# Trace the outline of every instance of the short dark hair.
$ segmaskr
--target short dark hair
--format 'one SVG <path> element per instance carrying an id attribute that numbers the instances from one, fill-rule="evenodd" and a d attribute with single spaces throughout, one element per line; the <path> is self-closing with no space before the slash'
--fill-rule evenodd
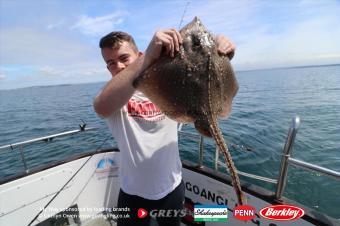
<path id="1" fill-rule="evenodd" d="M 99 46 L 101 49 L 106 48 L 118 48 L 121 44 L 124 41 L 128 42 L 135 51 L 138 52 L 138 49 L 132 36 L 127 33 L 120 31 L 115 31 L 117 32 L 112 32 L 108 34 L 101 38 L 100 43 L 99 41 Z"/>

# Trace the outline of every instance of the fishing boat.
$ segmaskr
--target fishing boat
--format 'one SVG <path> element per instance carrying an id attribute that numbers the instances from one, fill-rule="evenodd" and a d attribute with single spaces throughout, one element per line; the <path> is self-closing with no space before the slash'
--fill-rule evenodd
<path id="1" fill-rule="evenodd" d="M 48 142 L 58 137 L 67 136 L 78 133 L 85 133 L 93 129 L 82 125 L 79 129 L 46 136 L 0 147 L 0 151 L 11 151 L 17 147 L 26 171 L 0 180 L 0 226 L 18 226 L 35 225 L 39 226 L 60 225 L 116 225 L 117 217 L 129 217 L 129 210 L 120 210 L 118 215 L 115 207 L 120 187 L 119 182 L 119 163 L 120 151 L 116 148 L 103 149 L 99 148 L 93 151 L 68 157 L 59 161 L 39 166 L 31 169 L 27 167 L 23 145 L 39 142 Z M 241 177 L 241 185 L 247 199 L 247 205 L 254 207 L 255 212 L 250 220 L 246 221 L 238 219 L 232 215 L 236 207 L 237 199 L 232 186 L 230 177 L 221 170 L 218 161 L 218 149 L 215 153 L 214 167 L 210 168 L 204 165 L 204 139 L 200 135 L 179 130 L 179 138 L 183 137 L 197 141 L 197 147 L 199 155 L 197 163 L 187 159 L 182 160 L 183 169 L 182 173 L 185 186 L 185 213 L 182 217 L 182 225 L 242 225 L 264 225 L 268 226 L 291 225 L 340 225 L 339 221 L 287 198 L 282 195 L 284 191 L 287 179 L 287 172 L 290 165 L 314 171 L 338 179 L 340 178 L 340 172 L 335 171 L 296 159 L 291 156 L 294 141 L 300 122 L 300 117 L 295 117 L 292 121 L 283 150 L 281 164 L 277 179 L 263 177 L 243 172 L 238 172 Z M 217 205 L 226 206 L 228 211 L 226 222 L 201 221 L 195 221 L 194 214 L 195 205 Z M 294 205 L 303 210 L 303 216 L 297 219 L 284 221 L 265 217 L 260 213 L 264 208 L 275 205 Z M 277 185 L 274 192 L 245 181 L 245 177 Z M 153 225 L 158 225 L 150 214 Z"/>

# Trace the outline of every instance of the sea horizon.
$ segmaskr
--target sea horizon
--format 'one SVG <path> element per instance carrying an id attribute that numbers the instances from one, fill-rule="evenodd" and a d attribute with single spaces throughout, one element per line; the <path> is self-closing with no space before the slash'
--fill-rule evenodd
<path id="1" fill-rule="evenodd" d="M 229 146 L 232 157 L 238 170 L 265 177 L 277 179 L 283 149 L 291 121 L 296 115 L 300 117 L 301 123 L 293 148 L 292 156 L 297 159 L 340 172 L 340 145 L 339 141 L 340 127 L 340 64 L 329 66 L 320 66 L 236 72 L 239 85 L 239 90 L 233 101 L 233 107 L 230 117 L 226 120 L 219 120 L 220 127 Z M 52 142 L 40 144 L 36 146 L 25 146 L 25 155 L 30 168 L 65 158 L 74 154 L 95 150 L 106 139 L 111 136 L 105 121 L 94 112 L 92 101 L 103 86 L 103 82 L 83 84 L 71 84 L 29 87 L 12 90 L 0 90 L 0 146 L 14 143 L 46 135 L 77 129 L 83 121 L 90 127 L 98 128 L 99 132 L 60 139 L 56 139 Z M 293 167 L 289 168 L 287 187 L 284 196 L 336 218 L 340 220 L 340 197 L 338 193 L 340 185 L 337 181 L 315 172 L 306 171 Z M 7 177 L 23 171 L 23 167 L 18 150 L 13 150 L 0 152 L 0 178 Z M 188 138 L 180 141 L 181 159 L 197 159 L 197 144 Z M 206 139 L 205 163 L 213 167 L 215 146 L 211 140 Z M 273 185 L 249 179 L 245 180 L 270 190 L 276 189 Z M 197 132 L 191 124 L 183 128 L 189 132 Z M 114 139 L 109 139 L 110 146 L 115 145 Z M 248 151 L 241 147 L 249 147 Z"/>
<path id="2" fill-rule="evenodd" d="M 314 67 L 322 67 L 335 66 L 339 66 L 340 64 L 334 63 L 336 64 L 324 64 L 318 65 L 320 64 L 310 65 L 301 65 L 295 66 L 275 67 L 262 68 L 252 69 L 245 69 L 235 70 L 235 73 L 243 72 L 262 71 L 276 70 L 285 69 L 305 68 Z M 26 86 L 14 88 L 8 88 L 10 89 L 4 88 L 0 88 L 0 91 L 13 90 L 29 88 L 38 87 L 44 87 L 61 86 L 80 85 L 103 83 L 107 82 L 109 80 L 105 80 L 101 81 L 87 82 L 81 83 L 83 82 L 75 83 L 65 83 L 46 85 L 38 85 Z"/>

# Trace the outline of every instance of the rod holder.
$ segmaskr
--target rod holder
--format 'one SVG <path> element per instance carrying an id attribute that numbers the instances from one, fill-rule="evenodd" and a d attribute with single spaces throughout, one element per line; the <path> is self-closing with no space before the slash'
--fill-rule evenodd
<path id="1" fill-rule="evenodd" d="M 199 145 L 199 158 L 198 167 L 201 168 L 203 167 L 203 163 L 204 147 L 204 138 L 201 134 L 200 136 Z"/>

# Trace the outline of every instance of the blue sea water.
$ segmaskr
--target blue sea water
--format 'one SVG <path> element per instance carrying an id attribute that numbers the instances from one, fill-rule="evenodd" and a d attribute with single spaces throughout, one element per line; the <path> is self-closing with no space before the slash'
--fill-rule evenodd
<path id="1" fill-rule="evenodd" d="M 283 148 L 291 120 L 296 115 L 301 116 L 301 123 L 294 146 L 293 154 L 295 158 L 335 170 L 340 171 L 340 65 L 331 66 L 291 68 L 237 72 L 240 89 L 234 100 L 232 113 L 229 119 L 219 122 L 226 140 L 229 144 L 234 161 L 239 170 L 271 178 L 277 178 Z M 42 142 L 38 144 L 28 145 L 23 148 L 29 168 L 66 158 L 73 154 L 94 150 L 107 141 L 102 147 L 114 146 L 115 144 L 104 121 L 94 113 L 92 105 L 93 100 L 99 90 L 103 87 L 104 83 L 95 84 L 65 85 L 42 87 L 34 87 L 11 90 L 0 90 L 0 146 L 69 130 L 77 129 L 82 120 L 86 122 L 88 127 L 97 127 L 96 131 L 56 139 L 48 143 Z M 291 166 L 288 173 L 288 182 L 284 195 L 298 202 L 323 212 L 336 218 L 340 218 L 340 182 L 314 172 L 302 170 Z M 20 158 L 20 149 L 0 151 L 0 179 L 23 171 L 23 165 Z M 197 159 L 197 143 L 191 140 L 183 138 L 180 142 L 181 158 Z M 213 141 L 206 139 L 205 152 L 205 163 L 212 166 L 214 149 Z M 241 177 L 243 179 L 275 191 L 274 185 Z M 184 127 L 185 131 L 195 132 L 191 125 Z M 251 148 L 253 151 L 246 151 L 242 146 Z"/>

